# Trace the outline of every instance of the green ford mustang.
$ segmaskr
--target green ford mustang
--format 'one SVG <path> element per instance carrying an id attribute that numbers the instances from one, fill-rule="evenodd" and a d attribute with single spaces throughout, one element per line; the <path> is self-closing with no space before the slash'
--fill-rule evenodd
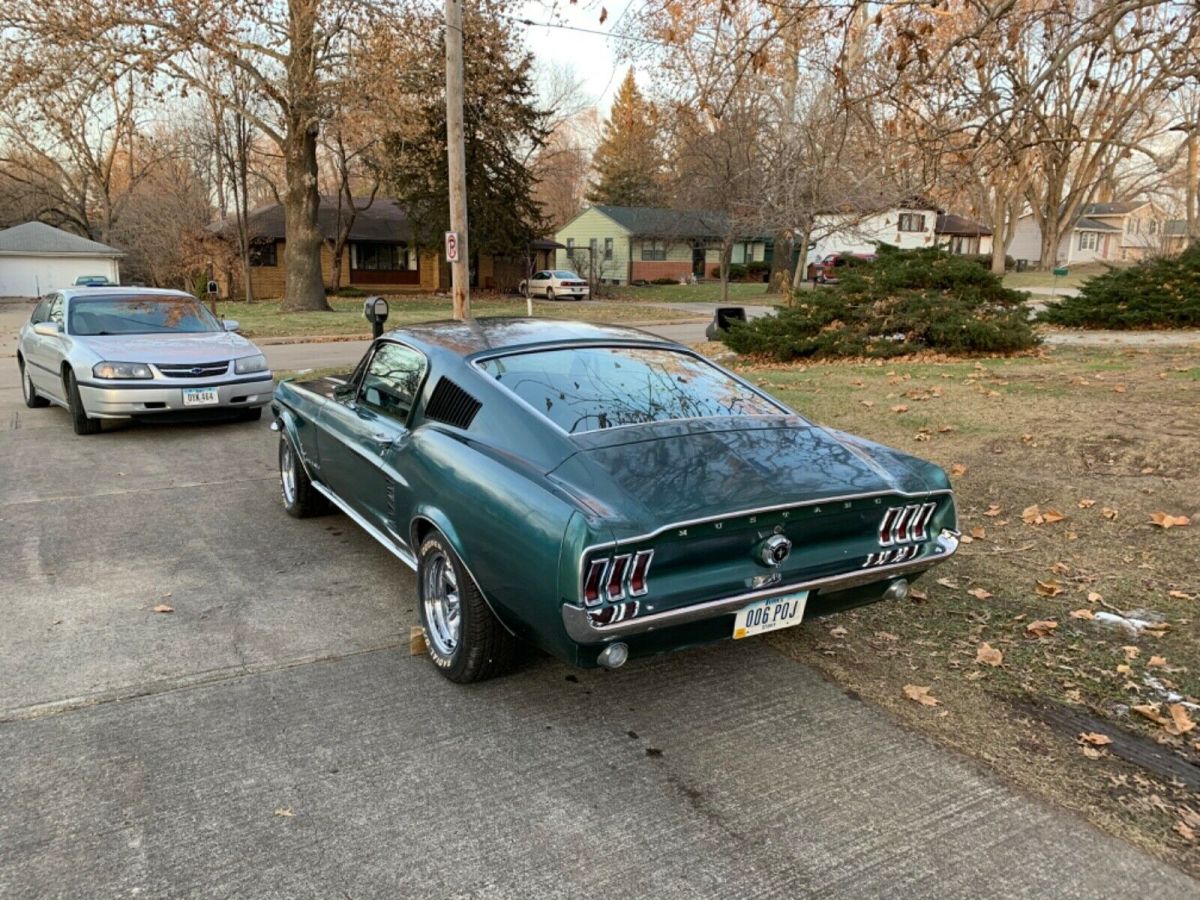
<path id="1" fill-rule="evenodd" d="M 420 617 L 429 654 L 444 676 L 465 683 L 500 673 L 511 663 L 517 641 L 530 642 L 576 665 L 617 667 L 628 658 L 797 625 L 802 619 L 907 594 L 909 579 L 949 557 L 957 548 L 956 511 L 946 474 L 931 463 L 848 434 L 822 428 L 690 349 L 634 329 L 527 319 L 484 319 L 408 326 L 378 338 L 353 373 L 343 378 L 284 381 L 273 399 L 284 506 L 298 518 L 338 507 L 417 572 Z"/>

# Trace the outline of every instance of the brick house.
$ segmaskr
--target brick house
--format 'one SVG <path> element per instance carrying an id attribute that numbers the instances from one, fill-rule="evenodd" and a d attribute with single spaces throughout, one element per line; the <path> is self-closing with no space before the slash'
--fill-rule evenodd
<path id="1" fill-rule="evenodd" d="M 390 197 L 377 196 L 368 207 L 365 197 L 355 200 L 359 205 L 341 261 L 340 286 L 382 293 L 431 293 L 450 289 L 450 273 L 440 249 L 418 247 L 406 210 Z M 254 297 L 261 299 L 282 297 L 287 279 L 284 267 L 286 236 L 283 206 L 275 203 L 258 207 L 249 213 L 249 229 L 252 236 L 250 279 Z M 471 263 L 472 287 L 514 291 L 530 265 L 548 266 L 554 250 L 539 249 L 541 242 L 533 241 L 529 253 L 532 260 L 479 254 Z M 317 218 L 322 238 L 321 263 L 325 286 L 332 287 L 333 251 L 340 216 L 337 197 L 323 197 Z M 230 272 L 216 274 L 223 296 L 240 292 L 241 267 L 234 263 Z M 227 220 L 213 227 L 215 233 L 228 235 L 231 225 Z"/>
<path id="2" fill-rule="evenodd" d="M 724 214 L 709 211 L 596 205 L 583 211 L 556 232 L 555 240 L 564 246 L 557 253 L 557 268 L 572 270 L 606 283 L 627 284 L 633 281 L 673 278 L 680 279 L 711 277 L 712 270 L 720 264 L 722 240 L 728 221 Z M 744 235 L 733 244 L 731 263 L 737 265 L 753 262 L 770 263 L 773 246 L 771 237 Z"/>

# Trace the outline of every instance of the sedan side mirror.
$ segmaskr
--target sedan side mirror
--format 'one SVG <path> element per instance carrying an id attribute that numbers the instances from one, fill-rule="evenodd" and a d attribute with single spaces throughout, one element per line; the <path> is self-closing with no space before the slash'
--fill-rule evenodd
<path id="1" fill-rule="evenodd" d="M 224 330 L 228 332 L 234 332 L 238 331 L 240 326 L 238 320 L 228 319 L 223 320 Z"/>
<path id="2" fill-rule="evenodd" d="M 57 322 L 49 321 L 35 323 L 33 326 L 34 333 L 45 336 L 55 336 L 61 334 L 61 328 Z"/>

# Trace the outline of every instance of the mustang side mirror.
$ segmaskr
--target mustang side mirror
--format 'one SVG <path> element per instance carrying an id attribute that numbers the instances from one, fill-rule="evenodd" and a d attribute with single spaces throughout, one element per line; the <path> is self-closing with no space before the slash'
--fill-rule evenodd
<path id="1" fill-rule="evenodd" d="M 50 321 L 34 323 L 33 328 L 34 333 L 45 336 L 54 336 L 60 334 L 61 330 L 57 322 Z"/>

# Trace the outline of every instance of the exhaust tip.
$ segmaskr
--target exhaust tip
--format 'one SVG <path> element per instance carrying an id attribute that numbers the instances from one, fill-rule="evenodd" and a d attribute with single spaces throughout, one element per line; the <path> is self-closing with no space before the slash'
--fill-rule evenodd
<path id="1" fill-rule="evenodd" d="M 627 661 L 629 654 L 629 648 L 625 643 L 619 642 L 614 642 L 606 647 L 599 655 L 598 659 L 598 663 L 602 666 L 609 669 L 615 669 L 620 667 Z"/>
<path id="2" fill-rule="evenodd" d="M 906 579 L 901 578 L 894 581 L 884 592 L 882 599 L 892 601 L 904 601 L 909 595 L 909 584 Z"/>

